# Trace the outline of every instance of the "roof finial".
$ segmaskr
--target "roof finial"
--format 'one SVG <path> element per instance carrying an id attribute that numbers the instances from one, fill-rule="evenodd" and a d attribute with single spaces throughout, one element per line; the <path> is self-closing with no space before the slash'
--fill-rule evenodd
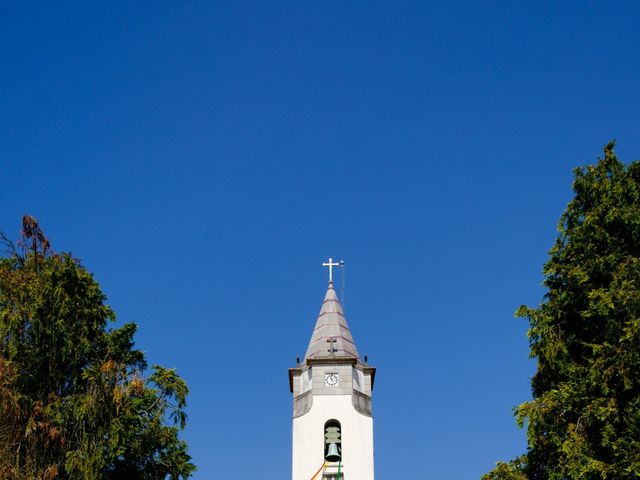
<path id="1" fill-rule="evenodd" d="M 329 267 L 329 283 L 331 284 L 333 283 L 332 274 L 332 268 L 335 266 L 340 266 L 340 262 L 336 263 L 333 263 L 333 259 L 331 257 L 328 259 L 328 263 L 322 263 L 322 267 L 323 266 Z"/>

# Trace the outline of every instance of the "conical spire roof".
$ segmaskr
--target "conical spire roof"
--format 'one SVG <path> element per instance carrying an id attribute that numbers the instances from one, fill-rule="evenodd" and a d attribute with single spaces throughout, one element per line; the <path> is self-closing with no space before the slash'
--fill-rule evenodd
<path id="1" fill-rule="evenodd" d="M 330 282 L 305 356 L 305 360 L 335 357 L 348 357 L 357 358 L 359 357 L 356 346 L 343 313 L 341 305 L 334 290 L 332 281 Z M 327 340 L 335 340 L 332 343 Z"/>

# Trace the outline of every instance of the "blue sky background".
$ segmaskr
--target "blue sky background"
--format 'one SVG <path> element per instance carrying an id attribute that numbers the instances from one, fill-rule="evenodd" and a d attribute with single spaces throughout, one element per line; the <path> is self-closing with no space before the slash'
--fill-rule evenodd
<path id="1" fill-rule="evenodd" d="M 511 407 L 529 398 L 529 379 L 536 365 L 527 358 L 526 322 L 512 317 L 520 303 L 537 304 L 543 295 L 541 267 L 555 236 L 556 223 L 571 194 L 572 168 L 594 161 L 608 139 L 617 138 L 619 155 L 625 162 L 640 158 L 640 3 L 631 1 L 501 2 L 368 1 L 328 2 L 302 0 L 277 2 L 4 2 L 0 7 L 0 229 L 15 238 L 24 212 L 36 216 L 57 250 L 71 250 L 99 280 L 120 320 L 139 323 L 137 341 L 152 362 L 174 367 L 190 383 L 189 425 L 184 435 L 199 471 L 194 478 L 289 479 L 291 400 L 286 371 L 305 350 L 326 286 L 327 273 L 319 264 L 329 256 L 346 259 L 346 313 L 358 347 L 378 369 L 374 401 L 377 478 L 472 479 L 525 450 L 525 437 L 512 420 Z"/>

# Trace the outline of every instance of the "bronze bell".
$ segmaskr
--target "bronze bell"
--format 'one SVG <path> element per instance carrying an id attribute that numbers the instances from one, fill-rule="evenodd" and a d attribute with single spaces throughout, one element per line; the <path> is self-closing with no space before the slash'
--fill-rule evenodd
<path id="1" fill-rule="evenodd" d="M 336 443 L 331 443 L 328 448 L 326 457 L 324 458 L 328 461 L 334 462 L 339 461 L 341 460 L 341 456 L 338 447 Z"/>

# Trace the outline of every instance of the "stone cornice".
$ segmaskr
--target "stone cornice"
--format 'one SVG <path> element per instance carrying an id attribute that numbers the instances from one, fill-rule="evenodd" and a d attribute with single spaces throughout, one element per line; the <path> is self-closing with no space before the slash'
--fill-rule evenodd
<path id="1" fill-rule="evenodd" d="M 358 359 L 356 357 L 346 356 L 332 356 L 334 357 L 306 358 L 306 364 L 310 366 L 316 364 L 326 365 L 329 364 L 348 364 L 355 365 L 358 363 Z"/>

